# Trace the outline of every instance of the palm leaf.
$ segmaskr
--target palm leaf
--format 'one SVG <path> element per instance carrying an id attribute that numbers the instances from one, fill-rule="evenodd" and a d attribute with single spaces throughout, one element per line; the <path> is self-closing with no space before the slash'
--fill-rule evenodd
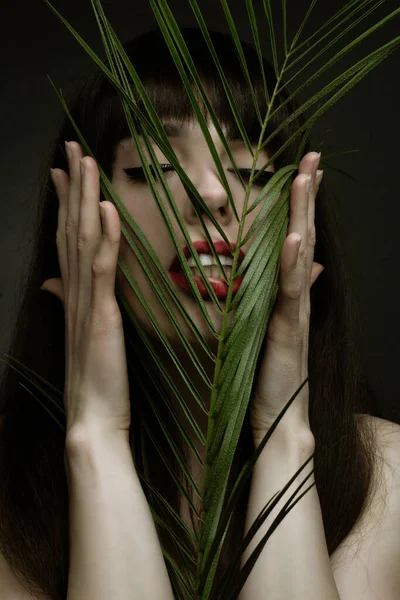
<path id="1" fill-rule="evenodd" d="M 261 26 L 255 14 L 253 0 L 246 0 L 246 7 L 262 74 L 268 109 L 263 116 L 257 104 L 241 42 L 227 0 L 220 0 L 244 76 L 247 81 L 261 129 L 260 137 L 255 151 L 247 135 L 197 1 L 188 0 L 217 69 L 237 126 L 254 161 L 248 185 L 242 180 L 221 127 L 205 92 L 185 41 L 167 0 L 148 0 L 150 4 L 210 150 L 239 228 L 231 275 L 227 281 L 203 218 L 204 212 L 223 240 L 230 244 L 224 232 L 181 167 L 162 124 L 136 71 L 104 12 L 100 0 L 90 0 L 108 61 L 106 65 L 48 0 L 44 0 L 115 88 L 121 99 L 130 133 L 138 151 L 151 192 L 170 235 L 193 295 L 210 330 L 219 343 L 214 354 L 181 302 L 147 238 L 131 217 L 99 164 L 101 188 L 105 198 L 114 203 L 120 216 L 121 231 L 145 273 L 190 359 L 210 391 L 209 406 L 195 388 L 123 260 L 119 257 L 118 264 L 196 403 L 208 417 L 208 428 L 205 436 L 126 299 L 119 294 L 119 300 L 144 344 L 162 382 L 157 388 L 159 398 L 174 421 L 184 443 L 204 469 L 204 488 L 198 489 L 185 463 L 185 457 L 163 422 L 157 406 L 141 380 L 141 386 L 168 445 L 192 492 L 201 500 L 199 536 L 193 536 L 181 518 L 150 481 L 142 436 L 141 443 L 144 471 L 137 473 L 149 496 L 158 500 L 159 509 L 151 509 L 156 525 L 168 531 L 181 562 L 163 550 L 170 569 L 171 583 L 177 598 L 188 598 L 230 600 L 237 596 L 270 535 L 302 495 L 292 501 L 309 476 L 301 484 L 283 508 L 240 571 L 234 574 L 241 555 L 270 512 L 296 477 L 312 458 L 308 459 L 282 490 L 270 499 L 246 535 L 239 553 L 221 581 L 216 582 L 215 574 L 221 550 L 233 513 L 262 449 L 306 382 L 307 378 L 289 400 L 251 459 L 244 466 L 228 496 L 228 479 L 249 402 L 257 361 L 277 294 L 280 252 L 287 233 L 290 187 L 305 144 L 316 120 L 374 68 L 400 46 L 400 36 L 379 47 L 332 80 L 302 104 L 265 139 L 266 131 L 271 119 L 288 101 L 279 102 L 279 92 L 381 5 L 381 1 L 350 1 L 307 39 L 298 43 L 317 0 L 313 1 L 289 46 L 286 1 L 282 0 L 284 51 L 283 65 L 279 65 L 272 2 L 262 0 L 277 82 L 273 90 L 268 90 L 263 66 L 260 39 Z M 156 143 L 178 174 L 194 207 L 221 274 L 229 287 L 225 307 L 221 306 L 198 258 L 153 149 L 152 142 Z M 53 410 L 27 387 L 23 386 L 63 428 L 56 414 L 62 412 L 61 393 L 24 365 L 5 354 L 3 360 L 54 406 Z M 220 334 L 215 330 L 190 268 L 186 265 L 179 241 L 173 229 L 161 192 L 171 209 L 194 259 L 210 298 L 223 316 Z M 193 85 L 205 107 L 245 192 L 243 215 L 238 215 L 224 170 L 211 137 Z M 290 101 L 344 56 L 399 13 L 398 8 L 367 29 L 330 58 L 289 96 Z M 278 170 L 261 190 L 252 205 L 248 206 L 250 191 L 259 174 L 281 154 L 300 136 L 295 163 Z M 260 170 L 255 169 L 260 152 L 278 133 L 316 104 L 317 108 Z M 215 366 L 211 382 L 177 322 L 176 310 Z M 153 443 L 178 489 L 196 513 L 191 496 L 178 478 L 147 423 L 143 423 L 143 432 Z M 166 390 L 173 393 L 183 411 L 194 434 L 205 448 L 204 464 L 189 434 L 180 422 Z M 95 157 L 70 113 L 62 94 L 49 80 L 74 129 L 85 154 Z M 247 235 L 243 236 L 245 217 L 261 203 L 261 209 Z M 238 269 L 239 248 L 254 235 L 254 240 L 242 264 Z M 191 542 L 187 543 L 166 524 L 168 514 Z M 245 275 L 234 300 L 232 294 L 234 278 Z M 133 85 L 143 102 L 144 110 L 139 109 L 132 92 Z M 298 65 L 297 71 L 285 84 L 283 76 Z M 129 233 L 130 228 L 145 251 L 144 255 Z M 151 161 L 150 165 L 139 141 L 140 134 Z M 228 315 L 236 309 L 231 325 L 227 326 Z M 144 370 L 150 366 L 139 356 Z M 156 283 L 154 269 L 162 283 Z"/>

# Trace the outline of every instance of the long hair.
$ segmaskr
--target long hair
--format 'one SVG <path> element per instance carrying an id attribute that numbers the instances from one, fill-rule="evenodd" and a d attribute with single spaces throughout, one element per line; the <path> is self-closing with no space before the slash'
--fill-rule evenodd
<path id="1" fill-rule="evenodd" d="M 373 427 L 360 429 L 357 414 L 375 414 L 376 398 L 364 372 L 361 357 L 355 341 L 359 322 L 345 264 L 338 226 L 327 190 L 322 182 L 316 203 L 315 220 L 317 235 L 314 259 L 326 267 L 311 289 L 311 315 L 309 346 L 309 420 L 316 441 L 314 477 L 320 501 L 328 550 L 331 555 L 362 515 L 372 492 L 375 447 Z M 47 593 L 52 600 L 66 600 L 69 562 L 68 494 L 64 462 L 65 436 L 49 414 L 19 383 L 21 377 L 7 366 L 2 377 L 0 392 L 0 549 L 13 572 L 27 590 Z M 60 277 L 56 243 L 58 201 L 49 174 L 50 166 L 69 172 L 64 150 L 64 140 L 75 140 L 76 136 L 68 118 L 64 117 L 59 133 L 43 165 L 33 251 L 26 279 L 22 284 L 16 322 L 8 353 L 49 381 L 60 391 L 64 390 L 65 369 L 64 308 L 54 296 L 40 293 L 39 287 L 47 278 Z M 122 138 L 130 135 L 118 94 L 99 69 L 74 94 L 69 110 L 107 176 L 111 178 L 116 149 Z M 160 31 L 150 31 L 124 45 L 159 116 L 185 120 L 194 118 L 193 110 Z M 126 344 L 132 405 L 135 416 L 130 435 L 138 471 L 144 471 L 139 429 L 144 419 L 176 471 L 180 473 L 144 397 L 141 384 L 157 395 L 153 380 L 144 369 L 138 368 L 135 354 L 146 351 L 121 305 L 125 335 L 134 343 Z M 231 36 L 211 31 L 211 37 L 250 140 L 257 143 L 260 129 L 247 82 L 242 72 Z M 202 81 L 205 85 L 218 119 L 233 133 L 238 132 L 217 71 L 199 29 L 189 27 L 182 32 Z M 249 489 L 248 485 L 235 512 L 225 540 L 217 573 L 218 578 L 230 561 L 242 539 Z M 153 484 L 178 512 L 178 497 L 170 478 L 166 477 L 157 451 L 149 437 L 143 437 Z M 251 45 L 243 43 L 246 60 L 261 114 L 266 114 L 266 101 L 258 57 Z M 253 452 L 249 421 L 246 417 L 234 459 L 228 487 L 229 491 L 241 467 Z M 274 153 L 303 122 L 298 118 L 273 139 L 267 150 Z M 277 158 L 275 169 L 294 162 L 299 137 Z M 269 125 L 267 134 L 296 109 L 292 100 L 277 112 Z M 265 59 L 264 66 L 269 89 L 275 85 L 274 71 Z M 169 542 L 163 530 L 158 529 L 160 539 L 166 547 Z M 284 88 L 278 98 L 278 103 L 288 97 Z M 132 87 L 138 106 L 142 106 L 136 90 Z M 156 505 L 157 499 L 148 494 L 148 500 Z M 165 418 L 173 429 L 173 424 L 166 411 Z M 322 446 L 329 438 L 332 442 L 322 450 Z"/>

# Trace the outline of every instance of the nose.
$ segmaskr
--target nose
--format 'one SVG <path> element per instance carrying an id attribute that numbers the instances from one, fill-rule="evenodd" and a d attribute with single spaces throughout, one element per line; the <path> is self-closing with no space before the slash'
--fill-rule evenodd
<path id="1" fill-rule="evenodd" d="M 207 206 L 209 210 L 218 222 L 227 223 L 232 217 L 232 210 L 229 202 L 227 193 L 224 188 L 217 173 L 207 170 L 207 172 L 204 171 L 198 176 L 196 181 L 192 179 L 193 183 L 202 199 Z M 189 221 L 192 219 L 198 220 L 195 209 L 188 197 L 187 216 Z M 197 208 L 203 216 L 204 210 L 198 203 Z M 206 214 L 204 218 L 208 218 Z"/>

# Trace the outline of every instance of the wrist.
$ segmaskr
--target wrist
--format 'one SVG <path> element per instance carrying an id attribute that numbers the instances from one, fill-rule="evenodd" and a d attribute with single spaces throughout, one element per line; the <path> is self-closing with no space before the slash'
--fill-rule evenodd
<path id="1" fill-rule="evenodd" d="M 94 475 L 96 477 L 103 475 L 108 472 L 112 472 L 115 476 L 117 470 L 124 472 L 135 470 L 132 454 L 129 442 L 129 437 L 119 432 L 88 430 L 72 429 L 67 433 L 64 450 L 64 464 L 68 488 L 70 488 L 73 481 L 82 481 L 82 478 L 86 480 Z"/>
<path id="2" fill-rule="evenodd" d="M 111 446 L 129 445 L 129 430 L 113 430 L 101 428 L 93 426 L 74 425 L 68 432 L 65 439 L 65 453 L 67 456 L 83 452 L 97 452 L 99 448 L 103 448 Z"/>
<path id="3" fill-rule="evenodd" d="M 267 442 L 266 447 L 273 439 L 274 442 L 284 446 L 300 446 L 307 450 L 315 450 L 315 439 L 310 427 L 307 423 L 296 421 L 286 422 L 282 419 L 277 425 L 271 436 Z M 271 426 L 262 428 L 252 429 L 253 442 L 256 450 L 273 424 L 271 422 Z"/>

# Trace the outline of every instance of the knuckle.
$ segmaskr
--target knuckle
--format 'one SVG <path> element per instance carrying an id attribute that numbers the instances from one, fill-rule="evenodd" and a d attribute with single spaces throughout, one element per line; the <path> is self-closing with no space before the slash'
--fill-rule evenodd
<path id="1" fill-rule="evenodd" d="M 66 237 L 64 232 L 58 229 L 56 233 L 56 244 L 57 248 L 63 247 L 63 246 L 65 243 L 65 237 Z"/>
<path id="2" fill-rule="evenodd" d="M 308 248 L 306 247 L 302 248 L 300 248 L 300 250 L 298 254 L 298 259 L 297 264 L 299 264 L 303 267 L 305 267 L 307 265 L 308 253 Z"/>
<path id="3" fill-rule="evenodd" d="M 109 243 L 110 243 L 113 245 L 119 245 L 119 244 L 121 240 L 121 234 L 120 230 L 112 232 L 111 232 L 106 236 Z"/>
<path id="4" fill-rule="evenodd" d="M 91 269 L 93 276 L 98 277 L 104 275 L 109 272 L 109 269 L 107 265 L 103 262 L 97 261 L 93 261 Z"/>
<path id="5" fill-rule="evenodd" d="M 302 173 L 297 176 L 294 181 L 293 184 L 295 191 L 300 193 L 303 192 L 305 184 L 307 183 L 308 179 L 306 174 Z"/>
<path id="6" fill-rule="evenodd" d="M 101 238 L 101 235 L 95 235 L 89 231 L 84 231 L 81 229 L 77 235 L 77 247 L 78 251 L 83 251 L 85 252 L 91 249 L 96 249 Z"/>
<path id="7" fill-rule="evenodd" d="M 75 221 L 71 219 L 67 219 L 66 221 L 65 228 L 66 236 L 70 237 L 71 236 L 76 235 L 76 229 L 77 229 Z"/>
<path id="8" fill-rule="evenodd" d="M 292 283 L 285 289 L 285 296 L 288 298 L 292 300 L 296 300 L 300 298 L 301 292 L 301 286 L 300 284 Z"/>
<path id="9" fill-rule="evenodd" d="M 308 229 L 308 244 L 314 246 L 315 246 L 316 242 L 316 229 L 315 224 Z"/>
<path id="10" fill-rule="evenodd" d="M 85 233 L 79 232 L 77 238 L 77 247 L 78 251 L 82 251 L 82 250 L 86 251 L 89 245 L 89 236 Z"/>

